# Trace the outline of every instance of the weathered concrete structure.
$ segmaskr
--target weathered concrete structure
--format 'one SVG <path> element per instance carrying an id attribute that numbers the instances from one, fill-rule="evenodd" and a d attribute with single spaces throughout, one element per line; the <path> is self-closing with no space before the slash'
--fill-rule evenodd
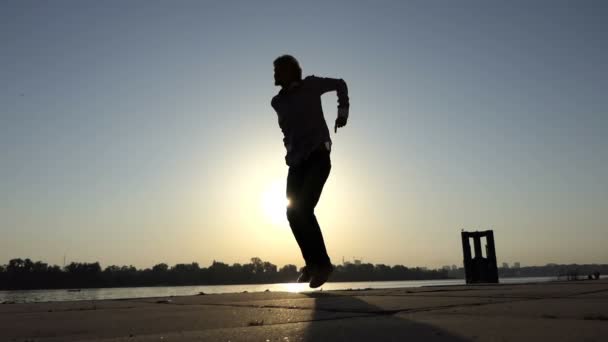
<path id="1" fill-rule="evenodd" d="M 498 272 L 493 232 L 492 230 L 485 231 L 467 232 L 461 231 L 464 261 L 465 275 L 466 283 L 498 283 Z M 485 257 L 482 252 L 481 238 L 486 238 Z M 473 239 L 474 251 L 474 256 L 472 256 L 470 244 L 470 239 Z"/>

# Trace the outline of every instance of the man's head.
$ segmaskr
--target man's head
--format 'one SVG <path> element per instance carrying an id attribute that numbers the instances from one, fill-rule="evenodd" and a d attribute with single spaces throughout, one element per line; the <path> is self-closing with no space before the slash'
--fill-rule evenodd
<path id="1" fill-rule="evenodd" d="M 289 55 L 282 55 L 274 60 L 274 73 L 275 85 L 286 87 L 294 81 L 300 81 L 302 78 L 302 71 L 297 60 L 293 56 Z"/>

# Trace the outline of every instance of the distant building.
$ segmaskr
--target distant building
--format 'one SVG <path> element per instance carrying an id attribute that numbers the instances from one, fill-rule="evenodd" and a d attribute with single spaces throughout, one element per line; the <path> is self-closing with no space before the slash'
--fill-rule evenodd
<path id="1" fill-rule="evenodd" d="M 342 263 L 344 266 L 349 265 L 361 265 L 362 263 L 362 259 L 355 259 L 353 256 L 353 260 L 352 262 L 344 259 L 344 257 L 342 257 Z"/>
<path id="2" fill-rule="evenodd" d="M 514 262 L 513 267 L 513 268 L 517 268 L 517 269 L 521 267 L 520 264 L 520 262 Z"/>
<path id="3" fill-rule="evenodd" d="M 451 267 L 452 270 L 455 271 L 458 269 L 457 265 L 454 265 L 454 263 Z"/>
<path id="4" fill-rule="evenodd" d="M 452 268 L 448 265 L 445 265 L 440 269 L 447 271 L 448 271 Z"/>
<path id="5" fill-rule="evenodd" d="M 509 268 L 509 264 L 507 262 L 503 262 L 502 264 L 502 268 L 504 269 L 508 269 Z"/>

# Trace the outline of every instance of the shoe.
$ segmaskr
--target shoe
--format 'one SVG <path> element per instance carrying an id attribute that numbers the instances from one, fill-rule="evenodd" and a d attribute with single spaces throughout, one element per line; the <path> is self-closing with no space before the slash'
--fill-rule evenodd
<path id="1" fill-rule="evenodd" d="M 329 278 L 334 269 L 332 265 L 330 264 L 328 265 L 320 266 L 316 268 L 314 272 L 312 272 L 311 281 L 310 279 L 309 287 L 312 288 L 317 288 L 323 285 Z"/>
<path id="2" fill-rule="evenodd" d="M 311 276 L 310 274 L 307 266 L 305 266 L 302 268 L 302 272 L 300 275 L 297 280 L 297 283 L 301 283 L 310 282 L 311 278 Z"/>

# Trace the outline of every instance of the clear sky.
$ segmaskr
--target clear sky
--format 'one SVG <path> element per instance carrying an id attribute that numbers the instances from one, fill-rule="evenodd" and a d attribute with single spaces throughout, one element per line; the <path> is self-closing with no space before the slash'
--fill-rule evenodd
<path id="1" fill-rule="evenodd" d="M 316 212 L 333 262 L 360 257 L 366 262 L 434 267 L 462 263 L 460 230 L 494 229 L 498 261 L 534 265 L 549 263 L 608 263 L 608 3 L 604 1 L 240 1 L 4 1 L 0 2 L 0 265 L 17 256 L 57 263 L 74 260 L 149 267 L 157 263 L 197 262 L 206 267 L 214 260 L 243 263 L 256 256 L 279 265 L 303 263 L 282 208 L 286 172 L 282 135 L 270 101 L 279 89 L 273 85 L 273 59 L 287 52 L 299 59 L 305 75 L 343 78 L 348 84 L 351 103 L 349 124 L 333 136 L 332 170 Z M 322 96 L 326 119 L 332 127 L 338 102 L 334 92 Z"/>

